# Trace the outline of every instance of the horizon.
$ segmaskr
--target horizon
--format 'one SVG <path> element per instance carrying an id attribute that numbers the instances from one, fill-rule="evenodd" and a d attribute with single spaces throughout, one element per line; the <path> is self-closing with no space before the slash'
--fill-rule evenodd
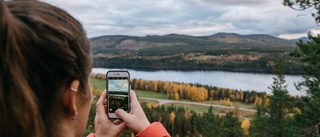
<path id="1" fill-rule="evenodd" d="M 208 35 L 197 35 L 197 36 L 186 34 L 172 33 L 160 35 L 155 34 L 153 35 L 140 35 L 142 36 L 137 35 L 133 35 L 117 34 L 111 34 L 103 35 L 92 37 L 87 37 L 90 39 L 102 37 L 107 36 L 122 36 L 137 37 L 141 37 L 154 36 L 158 36 L 175 35 L 180 35 L 191 36 L 195 37 L 210 36 L 223 33 L 226 34 L 234 34 L 243 36 L 254 35 L 266 35 L 281 39 L 288 40 L 295 40 L 299 39 L 308 38 L 307 33 L 306 36 L 299 37 L 295 38 L 283 38 L 276 36 L 275 36 L 268 34 L 243 34 L 235 33 L 223 32 L 219 32 L 217 33 L 216 33 Z"/>
<path id="2" fill-rule="evenodd" d="M 214 1 L 206 0 L 167 0 L 159 1 L 141 0 L 135 1 L 121 0 L 117 1 L 107 0 L 97 0 L 89 1 L 83 0 L 75 1 L 53 0 L 42 0 L 65 10 L 81 22 L 87 32 L 88 37 L 91 38 L 106 35 L 123 35 L 136 36 L 159 35 L 163 35 L 175 33 L 193 36 L 203 36 L 215 34 L 219 32 L 237 33 L 242 35 L 255 34 L 264 34 L 273 36 L 284 39 L 295 39 L 307 36 L 310 31 L 315 34 L 320 34 L 320 29 L 311 14 L 313 11 L 310 9 L 303 11 L 296 11 L 284 6 L 281 0 L 258 1 L 254 0 L 240 0 L 236 1 L 228 0 L 218 0 Z"/>

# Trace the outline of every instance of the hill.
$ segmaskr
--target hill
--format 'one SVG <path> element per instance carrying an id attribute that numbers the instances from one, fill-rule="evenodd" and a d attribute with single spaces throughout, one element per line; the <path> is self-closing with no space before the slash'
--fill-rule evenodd
<path id="1" fill-rule="evenodd" d="M 164 36 L 154 35 L 149 35 L 144 37 L 132 36 L 117 35 L 103 36 L 92 38 L 91 40 L 93 47 L 93 54 L 100 53 L 105 53 L 110 51 L 114 52 L 116 50 L 136 50 L 157 48 L 167 48 L 173 46 L 186 48 L 192 50 L 196 47 L 197 50 L 200 46 L 204 51 L 208 48 L 217 47 L 243 47 L 241 48 L 250 47 L 261 47 L 265 46 L 270 47 L 280 47 L 287 46 L 291 47 L 295 45 L 296 41 L 282 39 L 269 35 L 258 34 L 250 35 L 243 35 L 232 33 L 218 33 L 213 35 L 207 36 L 193 36 L 176 34 L 162 35 Z"/>
<path id="2" fill-rule="evenodd" d="M 219 33 L 209 36 L 193 36 L 177 34 L 170 34 L 161 36 L 157 35 L 150 35 L 142 37 L 118 35 L 97 37 L 91 39 L 92 49 L 94 56 L 94 67 L 117 68 L 122 68 L 152 70 L 159 70 L 163 69 L 176 70 L 217 70 L 230 71 L 253 72 L 272 73 L 272 67 L 277 59 L 280 57 L 284 58 L 287 64 L 286 73 L 295 74 L 302 73 L 302 70 L 299 66 L 299 61 L 288 54 L 296 48 L 295 43 L 299 40 L 288 40 L 282 39 L 269 35 L 258 34 L 250 35 L 243 35 L 232 33 Z"/>

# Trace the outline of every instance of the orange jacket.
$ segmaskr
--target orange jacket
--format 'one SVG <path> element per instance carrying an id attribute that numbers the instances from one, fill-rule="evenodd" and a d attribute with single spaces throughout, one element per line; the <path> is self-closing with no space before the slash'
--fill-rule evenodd
<path id="1" fill-rule="evenodd" d="M 137 137 L 170 137 L 169 133 L 167 131 L 164 127 L 160 122 L 155 122 L 151 124 L 148 127 L 141 131 L 135 136 Z M 92 133 L 87 136 L 88 137 L 95 137 L 95 135 L 96 134 Z"/>

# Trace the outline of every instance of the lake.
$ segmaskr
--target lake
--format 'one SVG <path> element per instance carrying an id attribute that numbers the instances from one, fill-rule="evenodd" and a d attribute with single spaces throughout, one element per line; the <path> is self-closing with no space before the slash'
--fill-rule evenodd
<path id="1" fill-rule="evenodd" d="M 209 85 L 224 88 L 228 88 L 242 90 L 252 90 L 260 92 L 264 92 L 271 93 L 271 90 L 267 88 L 273 83 L 273 77 L 276 76 L 271 74 L 249 73 L 236 72 L 216 71 L 174 71 L 170 70 L 148 71 L 141 71 L 125 69 L 130 72 L 131 79 L 135 78 L 138 79 L 152 80 L 169 81 L 189 83 L 197 83 L 205 85 Z M 287 89 L 291 95 L 305 95 L 305 92 L 301 91 L 297 91 L 293 84 L 303 80 L 302 76 L 286 75 L 286 82 L 288 85 Z M 94 73 L 101 73 L 105 74 L 109 69 L 101 68 L 93 68 L 92 71 Z M 114 70 L 113 68 L 109 70 Z"/>

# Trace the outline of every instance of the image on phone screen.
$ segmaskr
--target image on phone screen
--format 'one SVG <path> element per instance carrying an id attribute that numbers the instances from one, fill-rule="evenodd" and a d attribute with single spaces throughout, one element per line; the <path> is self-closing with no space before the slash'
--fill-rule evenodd
<path id="1" fill-rule="evenodd" d="M 129 101 L 128 103 L 129 97 L 129 82 L 128 77 L 109 77 L 108 80 L 108 90 L 109 102 L 109 113 L 115 113 L 115 111 L 119 108 L 120 108 L 127 112 L 129 111 Z"/>

